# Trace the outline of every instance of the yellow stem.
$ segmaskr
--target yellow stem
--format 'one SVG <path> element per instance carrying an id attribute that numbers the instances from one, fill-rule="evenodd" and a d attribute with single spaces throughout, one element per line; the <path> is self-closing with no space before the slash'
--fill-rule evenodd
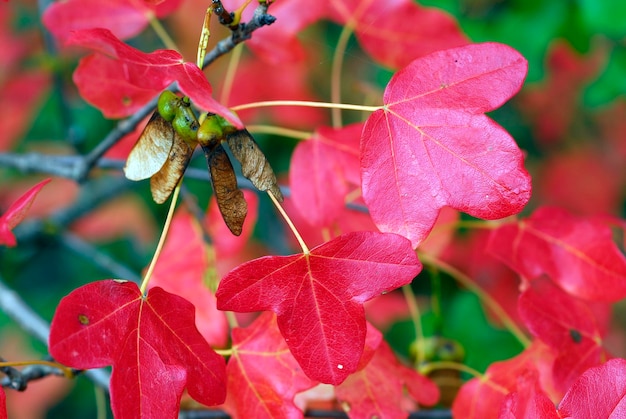
<path id="1" fill-rule="evenodd" d="M 343 63 L 343 59 L 347 46 L 348 41 L 353 31 L 352 25 L 345 25 L 342 30 L 334 50 L 331 73 L 331 102 L 336 103 L 341 103 L 341 78 Z M 339 129 L 342 125 L 341 109 L 337 108 L 333 108 L 331 113 L 332 117 L 332 126 Z"/>
<path id="2" fill-rule="evenodd" d="M 475 377 L 483 377 L 483 374 L 476 370 L 464 364 L 448 361 L 437 361 L 428 363 L 420 367 L 420 374 L 426 375 L 436 370 L 449 369 L 455 370 L 467 373 Z"/>
<path id="3" fill-rule="evenodd" d="M 213 349 L 217 354 L 225 357 L 227 356 L 231 356 L 233 352 L 233 350 L 231 349 Z"/>
<path id="4" fill-rule="evenodd" d="M 96 405 L 97 419 L 107 419 L 107 409 L 106 396 L 104 391 L 105 390 L 98 386 L 94 386 L 95 397 Z"/>
<path id="5" fill-rule="evenodd" d="M 421 321 L 421 316 L 418 304 L 417 303 L 416 297 L 412 289 L 410 283 L 401 287 L 408 306 L 411 318 L 414 325 L 416 337 L 416 341 L 420 342 L 424 340 L 424 336 Z M 424 360 L 423 345 L 416 345 L 417 351 L 415 363 L 416 366 L 421 365 Z"/>
<path id="6" fill-rule="evenodd" d="M 486 292 L 466 275 L 452 266 L 437 258 L 429 254 L 419 252 L 419 259 L 425 264 L 436 267 L 449 275 L 462 285 L 478 296 L 481 301 L 494 312 L 496 316 L 500 319 L 509 332 L 514 335 L 525 349 L 532 343 L 529 339 L 511 318 L 496 300 L 495 300 Z"/>
<path id="7" fill-rule="evenodd" d="M 237 69 L 242 55 L 243 48 L 243 44 L 238 44 L 234 49 L 230 55 L 229 63 L 222 86 L 222 90 L 220 96 L 220 103 L 227 105 L 232 88 Z"/>
<path id="8" fill-rule="evenodd" d="M 61 370 L 66 378 L 73 378 L 74 376 L 72 369 L 65 366 L 56 362 L 41 360 L 31 360 L 29 361 L 10 361 L 0 362 L 0 367 L 16 367 L 21 366 L 40 365 L 44 365 L 52 367 Z"/>
<path id="9" fill-rule="evenodd" d="M 173 192 L 171 202 L 163 229 L 153 257 L 141 283 L 140 290 L 144 295 L 160 254 L 162 250 L 169 230 L 180 191 L 180 181 Z"/>
<path id="10" fill-rule="evenodd" d="M 282 206 L 278 201 L 274 195 L 268 190 L 267 192 L 277 209 L 285 220 L 288 225 L 296 238 L 304 254 L 308 255 L 310 252 L 303 239 L 290 218 L 289 217 Z"/>
<path id="11" fill-rule="evenodd" d="M 254 133 L 269 134 L 302 140 L 306 140 L 312 137 L 313 133 L 309 132 L 285 128 L 276 126 L 268 125 L 246 125 L 247 130 Z"/>
<path id="12" fill-rule="evenodd" d="M 166 48 L 172 50 L 178 51 L 177 45 L 169 35 L 161 23 L 156 17 L 155 15 L 151 15 L 149 21 L 150 25 Z"/>
<path id="13" fill-rule="evenodd" d="M 307 101 L 285 100 L 278 100 L 274 101 L 262 101 L 239 105 L 230 108 L 234 111 L 246 109 L 264 107 L 287 106 L 296 106 L 320 108 L 328 108 L 332 109 L 336 108 L 340 109 L 362 111 L 373 112 L 383 107 L 381 106 L 371 106 L 347 104 Z"/>

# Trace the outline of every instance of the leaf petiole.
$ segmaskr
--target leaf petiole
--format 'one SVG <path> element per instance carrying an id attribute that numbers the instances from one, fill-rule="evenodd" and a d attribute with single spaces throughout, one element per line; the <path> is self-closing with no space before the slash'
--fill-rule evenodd
<path id="1" fill-rule="evenodd" d="M 153 13 L 149 20 L 150 25 L 161 41 L 167 49 L 178 51 L 176 44 L 165 29 L 161 23 Z"/>
<path id="2" fill-rule="evenodd" d="M 435 362 L 431 362 L 424 365 L 419 369 L 420 374 L 425 375 L 429 374 L 436 370 L 450 369 L 466 373 L 478 378 L 483 377 L 483 374 L 476 370 L 464 364 L 459 363 L 450 361 L 437 361 Z"/>
<path id="3" fill-rule="evenodd" d="M 279 203 L 277 199 L 269 189 L 267 192 L 275 206 L 285 220 L 288 225 L 296 238 L 301 247 L 304 254 L 308 255 L 310 252 L 302 237 L 280 203 Z"/>
<path id="4" fill-rule="evenodd" d="M 313 133 L 311 132 L 303 131 L 292 129 L 285 128 L 277 126 L 269 125 L 246 125 L 247 130 L 256 134 L 268 134 L 281 136 L 301 140 L 306 140 L 312 137 Z"/>
<path id="5" fill-rule="evenodd" d="M 180 181 L 172 193 L 172 198 L 164 226 L 154 254 L 150 264 L 141 282 L 140 289 L 142 295 L 145 295 L 147 287 L 155 267 L 160 254 L 163 248 L 167 234 L 169 230 L 180 191 Z"/>
<path id="6" fill-rule="evenodd" d="M 237 111 L 247 109 L 264 107 L 285 106 L 295 106 L 319 108 L 339 109 L 372 112 L 383 108 L 383 106 L 371 106 L 348 104 L 323 102 L 288 100 L 278 100 L 274 101 L 262 101 L 233 106 L 230 110 Z"/>
<path id="7" fill-rule="evenodd" d="M 402 291 L 408 307 L 412 321 L 414 325 L 416 337 L 416 341 L 419 342 L 424 340 L 424 336 L 421 321 L 421 315 L 415 294 L 412 289 L 410 284 L 402 286 Z M 421 365 L 425 359 L 423 345 L 417 345 L 417 350 L 415 364 L 417 366 Z"/>
<path id="8" fill-rule="evenodd" d="M 331 72 L 331 101 L 334 103 L 339 103 L 341 99 L 341 74 L 343 66 L 343 59 L 347 46 L 348 41 L 354 30 L 354 28 L 351 24 L 347 24 L 343 28 L 334 51 Z M 332 117 L 332 126 L 335 128 L 340 128 L 342 124 L 341 108 L 333 108 L 331 113 Z"/>

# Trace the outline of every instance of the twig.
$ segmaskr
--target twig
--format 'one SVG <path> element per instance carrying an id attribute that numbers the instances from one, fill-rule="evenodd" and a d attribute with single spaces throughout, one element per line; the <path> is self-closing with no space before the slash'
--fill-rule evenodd
<path id="1" fill-rule="evenodd" d="M 112 274 L 117 279 L 122 279 L 132 281 L 138 283 L 141 279 L 136 273 L 124 265 L 118 262 L 110 256 L 73 234 L 66 232 L 60 236 L 61 243 L 70 250 Z"/>
<path id="2" fill-rule="evenodd" d="M 144 105 L 134 114 L 130 117 L 119 122 L 117 126 L 103 139 L 95 149 L 85 156 L 85 160 L 76 167 L 72 177 L 81 183 L 85 179 L 91 169 L 102 156 L 125 135 L 133 131 L 142 120 L 155 110 L 159 96 L 155 96 L 152 100 Z M 275 17 L 267 14 L 268 5 L 264 4 L 257 7 L 252 18 L 249 22 L 240 24 L 236 29 L 232 31 L 230 36 L 220 41 L 212 50 L 207 53 L 203 63 L 203 68 L 205 68 L 221 56 L 228 53 L 232 50 L 240 43 L 251 38 L 253 32 L 263 26 L 272 24 L 276 19 Z M 175 93 L 179 90 L 176 83 L 167 88 Z"/>
<path id="3" fill-rule="evenodd" d="M 0 369 L 6 376 L 0 382 L 0 386 L 6 388 L 11 388 L 18 391 L 22 391 L 26 390 L 28 383 L 51 375 L 58 376 L 65 376 L 64 372 L 60 369 L 49 365 L 35 364 L 26 367 L 20 371 L 16 368 L 8 366 L 0 367 Z M 1 357 L 0 360 L 5 361 Z M 78 370 L 76 372 L 81 373 Z"/>
<path id="4" fill-rule="evenodd" d="M 218 58 L 234 49 L 239 43 L 251 38 L 253 32 L 263 26 L 270 25 L 277 20 L 274 16 L 267 14 L 268 4 L 261 4 L 256 8 L 252 18 L 249 22 L 245 22 L 240 23 L 237 29 L 231 31 L 231 36 L 228 37 L 218 42 L 214 48 L 206 54 L 203 64 L 204 69 Z"/>
<path id="5" fill-rule="evenodd" d="M 25 331 L 47 345 L 50 329 L 48 323 L 44 320 L 23 301 L 16 292 L 6 286 L 0 276 L 0 309 L 18 324 Z M 108 390 L 109 386 L 110 376 L 105 370 L 99 369 L 85 371 L 84 374 L 96 384 Z"/>

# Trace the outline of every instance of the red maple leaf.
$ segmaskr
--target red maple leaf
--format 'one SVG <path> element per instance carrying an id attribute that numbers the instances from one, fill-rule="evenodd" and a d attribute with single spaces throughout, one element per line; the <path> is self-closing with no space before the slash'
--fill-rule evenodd
<path id="1" fill-rule="evenodd" d="M 454 417 L 459 417 L 470 419 L 497 418 L 507 395 L 518 390 L 518 378 L 524 374 L 534 374 L 538 372 L 542 390 L 553 395 L 551 376 L 546 365 L 550 365 L 555 356 L 553 350 L 540 342 L 536 340 L 531 346 L 515 357 L 508 360 L 491 364 L 483 376 L 472 379 L 462 386 L 454 402 L 452 409 Z"/>
<path id="2" fill-rule="evenodd" d="M 626 417 L 626 359 L 613 359 L 600 366 L 591 368 L 579 377 L 569 390 L 559 405 L 558 410 L 560 418 L 592 419 L 601 418 L 621 418 Z"/>
<path id="3" fill-rule="evenodd" d="M 144 53 L 122 42 L 107 29 L 87 29 L 73 32 L 66 45 L 76 45 L 91 49 L 97 53 L 83 58 L 75 72 L 73 78 L 83 98 L 101 110 L 106 117 L 113 118 L 128 116 L 137 110 L 173 82 L 176 81 L 181 92 L 189 97 L 200 109 L 222 115 L 238 127 L 243 127 L 239 118 L 228 109 L 212 98 L 212 88 L 201 70 L 193 63 L 184 62 L 182 57 L 178 52 L 171 50 L 160 50 L 150 53 Z"/>
<path id="4" fill-rule="evenodd" d="M 536 371 L 532 370 L 527 370 L 518 377 L 517 382 L 517 390 L 507 395 L 502 405 L 502 408 L 498 417 L 500 419 L 559 419 L 554 403 L 548 397 L 541 389 L 538 379 L 538 375 Z"/>
<path id="5" fill-rule="evenodd" d="M 51 179 L 49 178 L 40 182 L 31 188 L 12 204 L 0 218 L 0 245 L 3 244 L 10 247 L 16 246 L 17 243 L 15 237 L 11 231 L 14 228 L 24 219 L 37 195 L 40 191 Z"/>
<path id="6" fill-rule="evenodd" d="M 432 381 L 400 363 L 387 343 L 383 341 L 379 345 L 372 358 L 363 369 L 351 375 L 340 385 L 336 387 L 336 395 L 351 417 L 402 417 L 407 415 L 406 411 L 402 407 L 404 394 L 403 389 L 406 387 L 410 395 L 420 404 L 429 406 L 435 404 L 439 398 L 439 389 Z"/>
<path id="7" fill-rule="evenodd" d="M 226 318 L 223 312 L 217 310 L 215 295 L 210 290 L 205 280 L 210 269 L 215 267 L 210 265 L 207 255 L 208 249 L 204 241 L 201 227 L 191 214 L 183 210 L 178 210 L 174 216 L 165 244 L 154 270 L 150 283 L 150 287 L 160 287 L 169 292 L 184 298 L 195 306 L 195 324 L 202 335 L 211 345 L 222 347 L 226 346 L 228 339 L 228 326 Z"/>
<path id="8" fill-rule="evenodd" d="M 221 404 L 225 400 L 226 376 L 224 359 L 213 351 L 197 330 L 194 323 L 194 308 L 189 302 L 158 287 L 150 290 L 147 296 L 143 296 L 136 284 L 122 281 L 106 280 L 88 284 L 77 289 L 62 299 L 52 320 L 49 344 L 50 353 L 59 362 L 72 367 L 82 369 L 96 368 L 112 365 L 111 386 L 111 406 L 116 418 L 157 417 L 176 417 L 182 393 L 185 387 L 192 398 L 206 405 Z"/>
<path id="9" fill-rule="evenodd" d="M 268 256 L 245 263 L 232 271 L 221 281 L 216 295 L 219 309 L 241 312 L 264 311 L 268 310 L 276 313 L 279 327 L 291 351 L 308 377 L 325 383 L 338 384 L 357 369 L 365 343 L 366 327 L 363 303 L 382 293 L 409 283 L 422 268 L 407 240 L 397 235 L 372 232 L 348 233 L 313 249 L 309 253 L 286 256 Z"/>
<path id="10" fill-rule="evenodd" d="M 293 204 L 309 224 L 320 227 L 331 225 L 341 213 L 346 201 L 346 194 L 352 190 L 357 188 L 360 183 L 359 154 L 359 144 L 363 123 L 358 123 L 338 129 L 323 127 L 317 130 L 311 138 L 298 144 L 292 155 L 289 176 Z"/>
<path id="11" fill-rule="evenodd" d="M 588 217 L 577 217 L 561 209 L 550 207 L 537 209 L 530 218 L 512 223 L 506 224 L 493 231 L 488 246 L 488 250 L 525 278 L 530 279 L 546 274 L 562 288 L 573 295 L 583 299 L 603 301 L 616 301 L 626 297 L 626 258 L 613 241 L 611 231 L 604 221 Z"/>
<path id="12" fill-rule="evenodd" d="M 67 0 L 62 2 L 54 2 L 47 7 L 42 17 L 42 21 L 46 27 L 58 40 L 63 41 L 69 37 L 72 31 L 85 29 L 100 28 L 109 29 L 117 38 L 126 39 L 132 37 L 140 33 L 148 24 L 150 18 L 155 16 L 155 9 L 145 2 L 140 0 Z"/>
<path id="13" fill-rule="evenodd" d="M 533 280 L 520 297 L 518 307 L 520 315 L 532 334 L 548 344 L 558 352 L 553 367 L 555 386 L 562 392 L 566 391 L 573 382 L 583 371 L 602 362 L 607 356 L 602 346 L 602 339 L 609 325 L 600 323 L 609 318 L 610 308 L 609 304 L 604 304 L 600 307 L 595 307 L 564 292 L 547 278 L 539 278 Z"/>
<path id="14" fill-rule="evenodd" d="M 294 404 L 293 399 L 296 394 L 318 384 L 306 376 L 289 350 L 278 328 L 275 314 L 264 313 L 245 329 L 237 328 L 232 331 L 233 342 L 232 353 L 227 365 L 228 385 L 227 405 L 236 418 L 302 418 L 302 411 Z"/>
<path id="15" fill-rule="evenodd" d="M 331 17 L 342 25 L 353 27 L 357 38 L 363 49 L 373 58 L 384 65 L 394 68 L 402 68 L 415 59 L 436 51 L 461 46 L 469 42 L 460 29 L 454 17 L 439 9 L 422 7 L 411 0 L 397 0 L 387 1 L 382 4 L 375 0 L 337 0 L 331 2 L 332 10 Z"/>
<path id="16" fill-rule="evenodd" d="M 484 43 L 438 52 L 416 60 L 394 75 L 384 91 L 384 106 L 369 117 L 364 128 L 361 144 L 361 159 L 363 196 L 379 229 L 404 235 L 416 246 L 428 235 L 442 207 L 449 206 L 483 219 L 497 219 L 519 212 L 530 198 L 530 177 L 523 167 L 522 153 L 507 132 L 483 113 L 498 107 L 519 90 L 526 74 L 527 62 L 519 53 L 507 46 L 493 43 Z"/>

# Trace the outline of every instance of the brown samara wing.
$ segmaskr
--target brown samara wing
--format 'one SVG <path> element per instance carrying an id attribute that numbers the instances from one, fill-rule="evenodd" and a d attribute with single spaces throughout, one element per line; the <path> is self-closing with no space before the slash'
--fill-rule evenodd
<path id="1" fill-rule="evenodd" d="M 251 135 L 247 130 L 243 129 L 227 135 L 227 141 L 228 145 L 236 159 L 241 163 L 242 171 L 243 175 L 251 181 L 256 188 L 262 191 L 270 190 L 280 203 L 284 200 L 277 182 L 276 177 L 270 165 L 265 156 Z"/>
<path id="2" fill-rule="evenodd" d="M 167 200 L 182 177 L 188 165 L 194 151 L 175 130 L 174 132 L 174 141 L 167 160 L 160 170 L 150 178 L 150 183 L 153 200 L 160 205 Z"/>
<path id="3" fill-rule="evenodd" d="M 247 214 L 247 203 L 244 198 L 242 191 L 238 189 L 236 175 L 227 153 L 221 144 L 217 143 L 210 146 L 202 146 L 206 156 L 211 176 L 212 185 L 219 209 L 226 224 L 232 233 L 237 236 L 241 234 L 244 221 Z"/>
<path id="4" fill-rule="evenodd" d="M 171 124 L 163 119 L 158 111 L 155 111 L 130 153 L 124 168 L 125 176 L 131 180 L 140 180 L 149 178 L 159 171 L 166 162 L 172 148 L 174 137 L 174 130 Z"/>

